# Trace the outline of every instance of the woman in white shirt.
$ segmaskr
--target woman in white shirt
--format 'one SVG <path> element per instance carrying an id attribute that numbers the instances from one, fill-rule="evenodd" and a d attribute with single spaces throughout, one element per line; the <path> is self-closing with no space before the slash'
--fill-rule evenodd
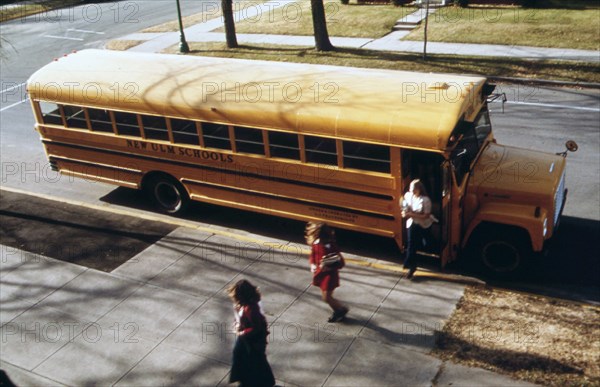
<path id="1" fill-rule="evenodd" d="M 431 215 L 431 201 L 427 195 L 424 185 L 419 179 L 415 179 L 410 184 L 409 190 L 404 196 L 402 203 L 402 217 L 407 218 L 406 222 L 407 232 L 407 251 L 403 269 L 408 270 L 405 278 L 412 279 L 417 268 L 417 257 L 416 253 L 417 249 L 422 248 L 424 238 L 428 228 L 433 224 L 433 218 Z"/>

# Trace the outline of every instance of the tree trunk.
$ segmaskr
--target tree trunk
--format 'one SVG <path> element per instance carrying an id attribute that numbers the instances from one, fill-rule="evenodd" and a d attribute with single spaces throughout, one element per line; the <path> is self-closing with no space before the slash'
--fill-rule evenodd
<path id="1" fill-rule="evenodd" d="M 228 48 L 234 48 L 238 47 L 235 29 L 235 24 L 233 15 L 233 11 L 232 0 L 222 0 L 221 3 L 223 15 L 225 32 L 226 38 L 226 43 Z"/>
<path id="2" fill-rule="evenodd" d="M 329 37 L 327 29 L 325 12 L 323 2 L 323 0 L 311 0 L 311 7 L 313 23 L 316 51 L 331 51 L 335 49 L 331 43 Z"/>

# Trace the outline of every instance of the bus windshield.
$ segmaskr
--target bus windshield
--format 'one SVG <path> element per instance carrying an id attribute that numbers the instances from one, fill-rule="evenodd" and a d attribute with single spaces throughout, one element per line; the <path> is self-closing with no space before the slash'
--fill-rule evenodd
<path id="1" fill-rule="evenodd" d="M 474 122 L 470 122 L 462 121 L 458 124 L 454 134 L 458 140 L 456 145 L 451 154 L 451 161 L 455 170 L 457 182 L 460 184 L 469 170 L 472 163 L 478 154 L 481 148 L 485 143 L 491 133 L 491 126 L 488 109 L 484 108 L 478 115 Z"/>

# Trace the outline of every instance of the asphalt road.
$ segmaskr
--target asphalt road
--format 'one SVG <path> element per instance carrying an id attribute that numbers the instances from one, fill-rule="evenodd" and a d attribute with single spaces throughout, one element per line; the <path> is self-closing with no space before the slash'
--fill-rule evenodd
<path id="1" fill-rule="evenodd" d="M 37 133 L 33 129 L 34 121 L 25 93 L 24 82 L 36 70 L 53 59 L 71 51 L 102 46 L 107 41 L 175 18 L 173 1 L 151 1 L 110 2 L 73 8 L 0 24 L 2 36 L 9 44 L 3 44 L 3 59 L 0 76 L 0 139 L 0 185 L 95 204 L 107 203 L 136 211 L 148 211 L 140 195 L 130 191 L 103 184 L 58 175 L 50 170 Z M 600 236 L 600 91 L 569 88 L 548 88 L 513 85 L 501 85 L 497 91 L 506 93 L 508 99 L 503 112 L 500 103 L 491 104 L 491 109 L 495 135 L 499 143 L 550 152 L 562 152 L 566 139 L 573 139 L 580 144 L 579 152 L 568 155 L 567 184 L 569 195 L 559 236 L 559 248 L 532 273 L 530 280 L 520 286 L 533 290 L 561 284 L 561 291 L 569 293 L 581 292 L 584 298 L 600 300 L 600 293 L 596 284 L 599 277 L 596 242 Z M 257 219 L 256 215 L 199 204 L 187 217 L 196 222 L 202 222 L 295 240 L 301 237 L 301 223 L 268 217 Z M 343 232 L 341 237 L 348 249 L 370 256 L 391 259 L 398 258 L 393 242 L 369 236 Z M 183 12 L 199 12 L 202 8 L 202 1 L 182 0 Z"/>
<path id="2" fill-rule="evenodd" d="M 76 50 L 87 48 L 101 48 L 109 40 L 142 30 L 142 29 L 176 19 L 177 16 L 175 2 L 171 0 L 124 0 L 98 2 L 55 10 L 10 21 L 0 24 L 0 30 L 4 39 L 2 51 L 4 59 L 2 63 L 2 91 L 6 88 L 5 83 L 12 82 L 20 85 L 36 70 L 53 59 Z M 215 0 L 180 0 L 183 15 L 201 12 L 206 3 Z"/>

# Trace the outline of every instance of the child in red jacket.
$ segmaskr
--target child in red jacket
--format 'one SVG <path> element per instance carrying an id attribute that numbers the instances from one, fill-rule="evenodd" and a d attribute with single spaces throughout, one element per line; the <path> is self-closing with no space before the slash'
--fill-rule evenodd
<path id="1" fill-rule="evenodd" d="M 333 292 L 339 285 L 339 270 L 345 266 L 345 262 L 339 250 L 335 241 L 335 233 L 333 229 L 324 223 L 317 223 L 309 222 L 306 227 L 305 234 L 306 240 L 311 249 L 311 253 L 309 259 L 310 269 L 313 274 L 313 279 L 312 284 L 319 287 L 322 293 L 322 299 L 332 308 L 333 313 L 327 322 L 337 322 L 344 319 L 349 309 L 339 301 L 333 297 Z"/>

